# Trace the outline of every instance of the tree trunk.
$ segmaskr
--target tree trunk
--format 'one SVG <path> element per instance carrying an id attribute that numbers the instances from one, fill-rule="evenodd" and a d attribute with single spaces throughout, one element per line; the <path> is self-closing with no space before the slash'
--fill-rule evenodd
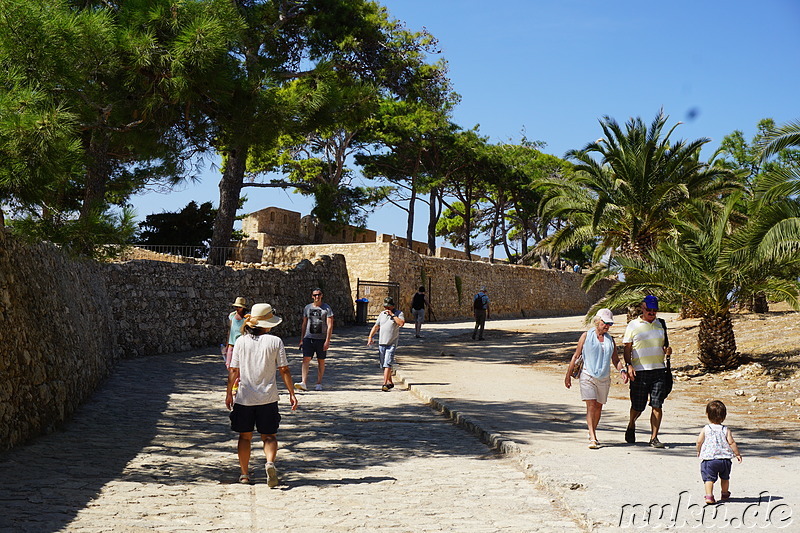
<path id="1" fill-rule="evenodd" d="M 747 303 L 746 308 L 750 311 L 756 313 L 767 313 L 769 310 L 769 306 L 768 301 L 764 292 L 757 292 Z"/>
<path id="2" fill-rule="evenodd" d="M 495 207 L 494 212 L 493 220 L 491 225 L 489 247 L 489 262 L 494 263 L 497 230 L 500 207 L 499 205 Z"/>
<path id="3" fill-rule="evenodd" d="M 228 151 L 222 178 L 219 184 L 220 196 L 220 201 L 214 225 L 211 247 L 208 263 L 216 265 L 224 265 L 228 256 L 236 213 L 239 205 L 240 194 L 243 183 L 248 150 L 248 146 L 237 146 Z"/>
<path id="4" fill-rule="evenodd" d="M 105 204 L 106 185 L 110 174 L 108 155 L 110 140 L 110 133 L 102 129 L 96 129 L 91 132 L 86 150 L 89 160 L 86 171 L 86 182 L 84 192 L 84 196 L 79 219 L 84 222 L 99 208 L 103 208 Z"/>
<path id="5" fill-rule="evenodd" d="M 704 315 L 700 312 L 695 304 L 691 302 L 684 302 L 680 308 L 679 317 L 681 319 L 696 318 L 700 318 Z"/>
<path id="6" fill-rule="evenodd" d="M 429 255 L 434 257 L 436 253 L 436 227 L 440 212 L 438 204 L 438 192 L 436 188 L 432 188 L 430 192 L 429 211 L 429 219 L 427 231 L 427 239 Z"/>
<path id="7" fill-rule="evenodd" d="M 734 368 L 740 364 L 742 355 L 736 351 L 736 342 L 730 312 L 726 310 L 721 313 L 704 315 L 700 322 L 698 336 L 699 360 L 705 368 L 716 371 Z"/>
<path id="8" fill-rule="evenodd" d="M 506 254 L 507 259 L 511 262 L 512 254 L 509 246 L 508 237 L 508 231 L 506 227 L 506 219 L 504 216 L 500 218 L 502 241 L 503 247 Z M 517 258 L 512 262 L 517 263 L 519 259 Z"/>
<path id="9" fill-rule="evenodd" d="M 416 188 L 414 184 L 414 179 L 412 176 L 412 180 L 411 195 L 409 201 L 407 225 L 406 239 L 407 243 L 406 244 L 409 249 L 413 249 L 413 234 L 415 210 L 416 192 Z"/>

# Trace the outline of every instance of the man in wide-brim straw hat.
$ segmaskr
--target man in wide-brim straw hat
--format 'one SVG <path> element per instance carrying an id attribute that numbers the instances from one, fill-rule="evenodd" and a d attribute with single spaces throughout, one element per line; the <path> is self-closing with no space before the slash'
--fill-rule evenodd
<path id="1" fill-rule="evenodd" d="M 290 403 L 293 410 L 297 408 L 297 401 L 283 341 L 279 338 L 269 333 L 272 328 L 280 324 L 282 319 L 274 315 L 271 304 L 261 303 L 253 305 L 250 314 L 246 315 L 242 334 L 235 342 L 229 373 L 226 400 L 226 406 L 230 409 L 231 429 L 239 433 L 238 452 L 241 473 L 238 481 L 250 484 L 249 463 L 253 430 L 257 428 L 263 442 L 266 459 L 265 469 L 269 488 L 274 488 L 278 483 L 275 461 L 278 447 L 277 432 L 281 418 L 278 408 L 279 397 L 276 379 L 276 371 L 280 372 L 283 381 L 289 392 Z M 234 398 L 232 389 L 238 379 L 238 394 Z"/>

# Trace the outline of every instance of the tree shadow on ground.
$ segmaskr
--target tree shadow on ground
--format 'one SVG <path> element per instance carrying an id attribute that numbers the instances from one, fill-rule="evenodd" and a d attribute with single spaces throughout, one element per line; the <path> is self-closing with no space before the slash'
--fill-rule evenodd
<path id="1" fill-rule="evenodd" d="M 167 486 L 223 485 L 237 481 L 236 434 L 230 431 L 225 400 L 226 371 L 218 353 L 210 349 L 121 361 L 110 376 L 61 430 L 41 437 L 28 444 L 0 454 L 0 503 L 4 508 L 0 530 L 49 532 L 63 530 L 113 481 L 158 494 Z M 461 431 L 421 403 L 380 398 L 380 376 L 375 349 L 365 347 L 366 335 L 360 328 L 340 337 L 337 353 L 331 353 L 325 382 L 332 390 L 301 395 L 301 409 L 291 412 L 286 395 L 281 393 L 280 464 L 287 473 L 281 486 L 285 489 L 307 484 L 325 485 L 385 482 L 392 476 L 371 475 L 358 476 L 358 472 L 377 465 L 396 467 L 406 458 L 492 454 L 475 439 L 446 439 L 446 432 Z M 263 452 L 255 441 L 250 464 L 263 464 Z M 296 351 L 289 358 L 295 378 L 299 373 L 301 358 Z M 369 397 L 379 397 L 382 401 L 371 404 Z"/>

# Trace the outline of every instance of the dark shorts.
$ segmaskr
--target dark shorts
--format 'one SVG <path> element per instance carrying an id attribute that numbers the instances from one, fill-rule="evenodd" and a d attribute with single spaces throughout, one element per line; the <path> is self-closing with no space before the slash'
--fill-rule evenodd
<path id="1" fill-rule="evenodd" d="M 325 339 L 304 338 L 302 348 L 304 357 L 312 358 L 316 354 L 318 360 L 326 358 L 326 352 L 323 348 L 325 343 Z"/>
<path id="2" fill-rule="evenodd" d="M 234 432 L 243 433 L 252 432 L 256 427 L 260 434 L 276 434 L 278 430 L 281 416 L 278 410 L 278 402 L 273 403 L 251 406 L 240 405 L 235 403 L 232 410 L 229 415 L 231 422 L 231 428 Z"/>
<path id="3" fill-rule="evenodd" d="M 711 459 L 711 460 L 702 460 L 700 467 L 702 479 L 705 482 L 716 482 L 718 477 L 723 480 L 729 480 L 732 463 L 731 459 Z"/>
<path id="4" fill-rule="evenodd" d="M 667 385 L 667 369 L 656 369 L 654 370 L 645 370 L 637 371 L 635 380 L 630 383 L 630 391 L 631 407 L 633 410 L 641 412 L 645 410 L 649 398 L 649 406 L 656 408 L 662 408 L 664 399 L 668 396 Z"/>

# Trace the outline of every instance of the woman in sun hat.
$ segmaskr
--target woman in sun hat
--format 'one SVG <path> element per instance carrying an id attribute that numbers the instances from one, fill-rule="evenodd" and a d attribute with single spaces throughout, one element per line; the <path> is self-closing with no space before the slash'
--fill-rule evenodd
<path id="1" fill-rule="evenodd" d="M 283 341 L 278 337 L 270 334 L 271 329 L 281 323 L 282 318 L 275 316 L 271 304 L 260 303 L 253 306 L 250 314 L 245 315 L 242 335 L 236 340 L 230 365 L 226 399 L 226 406 L 230 411 L 231 429 L 239 434 L 237 449 L 241 472 L 239 482 L 250 483 L 249 463 L 253 430 L 257 428 L 263 442 L 266 459 L 266 475 L 269 488 L 273 488 L 278 484 L 277 473 L 274 463 L 278 449 L 277 432 L 281 418 L 278 408 L 279 397 L 275 372 L 279 372 L 288 391 L 292 410 L 297 409 L 297 401 Z M 237 380 L 239 384 L 235 400 L 232 389 Z"/>
<path id="2" fill-rule="evenodd" d="M 589 434 L 589 448 L 596 449 L 600 447 L 596 431 L 601 416 L 603 404 L 607 401 L 610 385 L 610 363 L 622 373 L 623 380 L 627 383 L 627 376 L 623 371 L 624 367 L 619 358 L 614 340 L 608 333 L 610 328 L 614 321 L 613 313 L 608 309 L 604 308 L 599 310 L 594 318 L 594 327 L 581 335 L 574 353 L 568 367 L 565 379 L 565 386 L 570 389 L 572 373 L 579 356 L 583 357 L 583 367 L 579 376 L 581 397 L 586 404 L 586 417 Z"/>
<path id="3" fill-rule="evenodd" d="M 226 352 L 226 367 L 229 369 L 233 350 L 235 342 L 241 334 L 244 325 L 246 305 L 246 299 L 243 297 L 237 297 L 232 305 L 235 310 L 228 315 L 229 331 Z"/>

